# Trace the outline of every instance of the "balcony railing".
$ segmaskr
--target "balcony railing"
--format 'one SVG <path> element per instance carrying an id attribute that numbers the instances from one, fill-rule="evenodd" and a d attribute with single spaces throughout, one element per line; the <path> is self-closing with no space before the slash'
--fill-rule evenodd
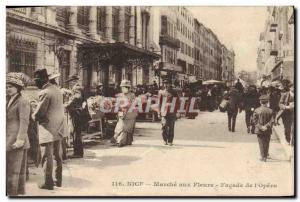
<path id="1" fill-rule="evenodd" d="M 162 71 L 163 70 L 171 71 L 182 72 L 183 68 L 182 70 L 182 67 L 177 65 L 166 62 L 161 62 L 159 63 L 159 67 Z"/>
<path id="2" fill-rule="evenodd" d="M 23 14 L 25 15 L 26 13 L 26 8 L 13 8 L 10 10 L 12 10 L 18 13 Z"/>
<path id="3" fill-rule="evenodd" d="M 270 55 L 273 56 L 277 56 L 278 54 L 278 50 L 276 49 L 271 49 L 270 51 Z"/>
<path id="4" fill-rule="evenodd" d="M 278 26 L 278 24 L 277 23 L 273 21 L 273 22 L 270 23 L 270 32 L 276 32 L 276 30 Z"/>

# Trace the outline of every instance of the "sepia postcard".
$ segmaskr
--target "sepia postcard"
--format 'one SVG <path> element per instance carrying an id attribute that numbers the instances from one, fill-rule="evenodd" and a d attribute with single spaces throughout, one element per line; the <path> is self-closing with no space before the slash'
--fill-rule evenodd
<path id="1" fill-rule="evenodd" d="M 293 6 L 229 6 L 225 7 L 193 6 L 54 6 L 6 6 L 6 196 L 11 197 L 254 197 L 295 197 L 294 131 L 295 125 L 294 99 L 295 39 L 295 11 Z"/>

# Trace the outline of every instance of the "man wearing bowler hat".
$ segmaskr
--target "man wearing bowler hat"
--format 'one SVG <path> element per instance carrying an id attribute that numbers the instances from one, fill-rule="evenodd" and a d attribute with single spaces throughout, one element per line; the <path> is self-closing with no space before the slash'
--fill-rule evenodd
<path id="1" fill-rule="evenodd" d="M 62 93 L 59 88 L 49 82 L 48 74 L 46 69 L 39 69 L 34 72 L 34 79 L 37 87 L 41 90 L 39 94 L 39 99 L 36 110 L 32 116 L 33 120 L 39 121 L 39 124 L 43 127 L 53 136 L 52 141 L 44 143 L 42 146 L 45 146 L 45 151 L 43 157 L 45 161 L 44 177 L 44 181 L 40 188 L 43 189 L 53 190 L 53 186 L 55 185 L 59 187 L 62 185 L 62 158 L 60 149 L 61 147 L 61 141 L 64 131 L 64 114 L 63 97 Z M 56 167 L 55 172 L 56 182 L 54 183 L 52 175 L 53 167 L 53 154 L 56 161 Z"/>
<path id="2" fill-rule="evenodd" d="M 266 161 L 268 154 L 269 149 L 270 137 L 272 133 L 272 127 L 274 120 L 273 115 L 273 111 L 267 106 L 269 101 L 269 96 L 267 95 L 263 95 L 259 98 L 261 106 L 256 109 L 255 110 L 253 116 L 253 122 L 255 125 L 255 134 L 257 134 L 259 146 L 261 157 L 260 161 L 266 162 Z"/>

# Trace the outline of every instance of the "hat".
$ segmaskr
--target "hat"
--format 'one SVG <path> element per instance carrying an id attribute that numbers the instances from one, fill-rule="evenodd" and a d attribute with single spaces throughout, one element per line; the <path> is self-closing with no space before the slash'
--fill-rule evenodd
<path id="1" fill-rule="evenodd" d="M 292 85 L 290 80 L 286 79 L 282 80 L 282 85 L 285 87 L 291 87 Z"/>
<path id="2" fill-rule="evenodd" d="M 97 87 L 103 86 L 103 83 L 101 82 L 100 81 L 97 85 Z"/>
<path id="3" fill-rule="evenodd" d="M 122 80 L 120 86 L 121 87 L 131 87 L 131 82 L 128 80 Z"/>
<path id="4" fill-rule="evenodd" d="M 16 72 L 10 72 L 9 74 L 8 72 L 6 79 L 6 83 L 8 83 L 19 86 L 20 87 L 24 87 L 24 83 L 20 75 L 21 74 L 19 74 Z"/>
<path id="5" fill-rule="evenodd" d="M 40 79 L 45 80 L 49 80 L 49 77 L 46 69 L 37 69 L 34 73 L 34 80 Z"/>
<path id="6" fill-rule="evenodd" d="M 269 96 L 267 95 L 261 95 L 259 98 L 260 101 L 269 101 Z"/>
<path id="7" fill-rule="evenodd" d="M 82 86 L 79 84 L 75 84 L 72 89 L 74 92 L 82 92 L 83 90 L 83 86 Z"/>
<path id="8" fill-rule="evenodd" d="M 67 82 L 74 81 L 75 80 L 79 80 L 79 76 L 78 78 L 77 74 L 75 74 L 71 75 L 68 79 L 68 80 L 65 81 Z"/>

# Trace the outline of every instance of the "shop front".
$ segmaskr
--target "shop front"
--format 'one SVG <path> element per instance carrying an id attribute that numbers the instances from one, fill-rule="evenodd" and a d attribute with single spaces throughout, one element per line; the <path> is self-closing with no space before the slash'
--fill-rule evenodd
<path id="1" fill-rule="evenodd" d="M 119 43 L 91 43 L 83 44 L 78 47 L 78 61 L 82 64 L 84 77 L 84 87 L 86 92 L 91 91 L 95 82 L 102 82 L 104 87 L 104 95 L 108 95 L 110 91 L 110 88 L 114 88 L 118 86 L 122 79 L 127 79 L 131 81 L 133 86 L 138 82 L 139 74 L 143 74 L 143 69 L 148 68 L 152 66 L 154 61 L 159 59 L 161 57 L 159 55 L 144 49 L 124 43 L 117 42 Z"/>

